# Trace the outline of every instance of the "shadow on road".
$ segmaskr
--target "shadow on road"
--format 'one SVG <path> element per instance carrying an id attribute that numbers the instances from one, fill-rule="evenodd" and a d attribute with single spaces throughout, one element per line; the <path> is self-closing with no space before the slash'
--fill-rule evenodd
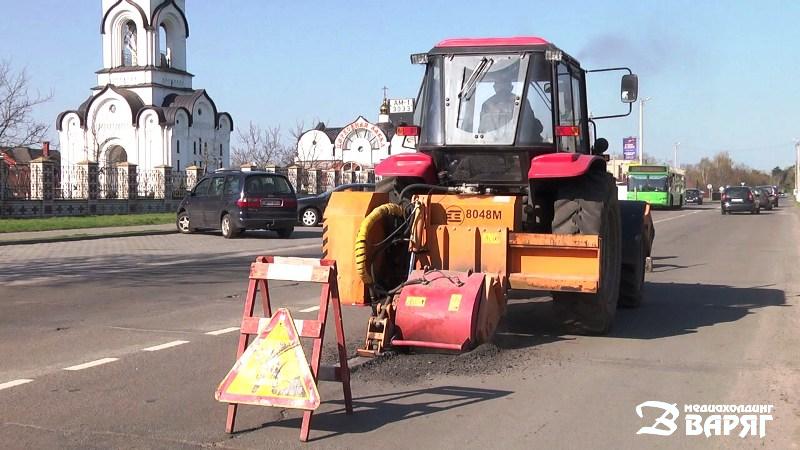
<path id="1" fill-rule="evenodd" d="M 317 230 L 313 229 L 306 229 L 298 230 L 296 229 L 289 238 L 281 238 L 277 237 L 277 232 L 264 230 L 249 230 L 244 232 L 235 239 L 245 240 L 250 239 L 269 239 L 279 241 L 288 241 L 296 239 L 320 238 L 322 234 L 321 229 Z M 195 231 L 193 234 L 196 234 L 210 236 L 216 236 L 224 240 L 220 231 L 211 230 Z"/>
<path id="2" fill-rule="evenodd" d="M 637 309 L 619 309 L 611 336 L 638 339 L 652 339 L 694 333 L 700 328 L 736 321 L 763 308 L 777 306 L 786 306 L 785 291 L 763 287 L 737 287 L 722 285 L 669 283 L 655 283 L 647 282 L 645 288 L 643 304 Z"/>
<path id="3" fill-rule="evenodd" d="M 617 310 L 614 326 L 609 336 L 636 339 L 654 339 L 698 332 L 700 328 L 736 321 L 763 308 L 786 306 L 785 295 L 782 290 L 758 286 L 747 288 L 720 285 L 647 282 L 645 287 L 644 300 L 639 308 Z M 494 343 L 502 349 L 514 349 L 531 347 L 566 339 L 572 339 L 555 315 L 547 292 L 512 292 L 506 315 L 495 336 Z"/>
<path id="4" fill-rule="evenodd" d="M 385 425 L 432 414 L 440 413 L 482 402 L 497 399 L 511 394 L 514 392 L 500 390 L 453 386 L 444 386 L 424 389 L 418 389 L 367 396 L 353 399 L 354 414 L 349 416 L 345 414 L 343 400 L 336 401 L 342 408 L 332 411 L 313 415 L 311 441 L 322 440 L 343 434 L 366 433 L 379 429 Z M 275 426 L 299 429 L 301 418 L 292 418 L 276 422 L 265 423 L 260 427 L 243 430 L 236 434 L 254 431 L 264 427 Z M 328 432 L 323 436 L 319 436 L 319 432 Z"/>
<path id="5" fill-rule="evenodd" d="M 115 287 L 136 287 L 145 283 L 149 286 L 175 287 L 176 283 L 190 283 L 194 285 L 206 285 L 241 280 L 242 286 L 246 287 L 250 265 L 258 255 L 288 255 L 300 257 L 318 257 L 318 250 L 294 250 L 290 248 L 266 249 L 261 250 L 254 248 L 251 255 L 243 255 L 241 251 L 234 252 L 198 253 L 190 255 L 118 255 L 100 256 L 91 258 L 81 257 L 30 260 L 5 263 L 0 274 L 0 284 L 36 280 L 41 273 L 57 274 L 48 279 L 48 286 L 56 286 L 101 279 Z"/>

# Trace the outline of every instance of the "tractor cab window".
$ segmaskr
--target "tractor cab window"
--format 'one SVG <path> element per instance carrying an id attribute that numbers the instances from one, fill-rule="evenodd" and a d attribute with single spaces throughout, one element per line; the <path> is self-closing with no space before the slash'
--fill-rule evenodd
<path id="1" fill-rule="evenodd" d="M 444 145 L 442 122 L 441 67 L 443 62 L 441 57 L 434 59 L 428 66 L 420 91 L 416 104 L 414 115 L 414 124 L 421 126 L 421 131 L 420 142 L 429 145 Z"/>
<path id="2" fill-rule="evenodd" d="M 528 67 L 529 54 L 505 54 L 503 55 L 474 55 L 456 56 L 445 59 L 445 129 L 446 143 L 450 145 L 510 145 L 514 143 L 520 108 L 523 103 L 522 95 Z M 531 108 L 526 100 L 525 107 Z"/>
<path id="3" fill-rule="evenodd" d="M 558 141 L 559 151 L 566 152 L 578 152 L 582 147 L 585 138 L 584 133 L 582 107 L 581 76 L 579 72 L 560 62 L 558 66 L 557 80 L 558 82 L 558 103 L 559 109 L 558 126 L 578 127 L 579 132 L 577 136 L 559 136 Z"/>
<path id="4" fill-rule="evenodd" d="M 528 102 L 521 110 L 519 129 L 516 144 L 521 145 L 553 144 L 552 109 L 551 84 L 551 65 L 545 61 L 544 54 L 540 52 L 531 54 L 530 67 L 528 71 L 528 81 L 526 97 Z"/>

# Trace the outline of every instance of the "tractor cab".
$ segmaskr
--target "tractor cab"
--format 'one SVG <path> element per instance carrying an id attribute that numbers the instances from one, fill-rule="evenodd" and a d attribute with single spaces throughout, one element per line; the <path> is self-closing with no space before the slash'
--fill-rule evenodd
<path id="1" fill-rule="evenodd" d="M 431 156 L 439 178 L 438 182 L 447 185 L 477 183 L 486 186 L 526 187 L 528 182 L 531 159 L 539 155 L 560 152 L 592 154 L 585 88 L 585 72 L 576 60 L 545 40 L 535 37 L 479 39 L 452 39 L 441 41 L 430 52 L 411 55 L 412 63 L 427 65 L 417 104 L 414 120 L 417 127 L 411 131 L 419 134 L 418 150 Z M 635 85 L 624 88 L 623 97 L 629 102 L 636 101 Z"/>

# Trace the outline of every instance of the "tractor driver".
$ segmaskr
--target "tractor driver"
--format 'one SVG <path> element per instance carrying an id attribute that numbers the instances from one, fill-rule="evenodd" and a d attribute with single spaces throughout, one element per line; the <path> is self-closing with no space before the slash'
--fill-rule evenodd
<path id="1" fill-rule="evenodd" d="M 483 133 L 497 130 L 512 122 L 515 107 L 518 97 L 513 92 L 513 86 L 510 81 L 502 80 L 494 81 L 494 86 L 495 94 L 486 100 L 481 107 L 479 132 Z M 541 134 L 543 127 L 540 121 L 535 118 L 534 114 L 529 102 L 523 102 L 522 120 L 533 123 L 525 124 L 524 135 L 532 135 L 533 139 L 525 139 L 537 142 L 542 142 Z"/>

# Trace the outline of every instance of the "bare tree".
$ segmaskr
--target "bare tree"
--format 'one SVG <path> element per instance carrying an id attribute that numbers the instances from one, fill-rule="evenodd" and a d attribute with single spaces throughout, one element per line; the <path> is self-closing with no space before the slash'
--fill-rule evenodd
<path id="1" fill-rule="evenodd" d="M 260 167 L 268 165 L 282 165 L 291 161 L 293 148 L 284 144 L 280 127 L 263 127 L 250 122 L 248 128 L 238 130 L 238 143 L 233 146 L 231 153 L 231 162 L 235 165 L 250 163 Z"/>
<path id="2" fill-rule="evenodd" d="M 31 145 L 42 141 L 50 127 L 44 123 L 36 121 L 32 116 L 33 109 L 37 106 L 46 102 L 52 98 L 52 93 L 43 95 L 37 91 L 35 95 L 30 92 L 30 79 L 25 69 L 14 71 L 9 61 L 0 61 L 0 146 L 14 147 Z"/>

